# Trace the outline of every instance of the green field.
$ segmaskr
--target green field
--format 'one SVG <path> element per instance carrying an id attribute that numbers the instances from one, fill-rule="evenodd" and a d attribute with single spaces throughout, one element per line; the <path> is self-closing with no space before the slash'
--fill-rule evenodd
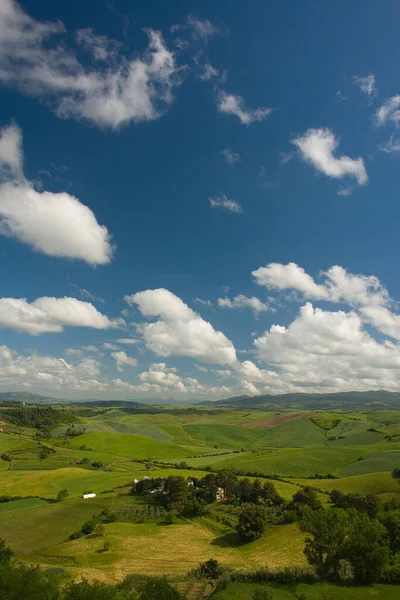
<path id="1" fill-rule="evenodd" d="M 301 485 L 310 485 L 322 491 L 319 498 L 326 504 L 329 491 L 336 488 L 345 492 L 374 493 L 388 498 L 400 493 L 399 483 L 391 477 L 392 468 L 400 466 L 400 438 L 385 439 L 388 431 L 395 432 L 400 425 L 400 412 L 391 411 L 367 413 L 307 413 L 251 411 L 224 409 L 173 409 L 138 412 L 121 409 L 77 411 L 80 419 L 73 424 L 80 436 L 66 437 L 67 425 L 55 426 L 49 439 L 35 439 L 35 430 L 23 429 L 0 434 L 0 455 L 7 454 L 11 460 L 0 460 L 0 495 L 16 496 L 22 499 L 0 504 L 0 532 L 19 560 L 48 567 L 62 567 L 75 578 L 84 575 L 90 580 L 118 581 L 130 572 L 165 573 L 178 577 L 212 556 L 224 564 L 239 568 L 276 567 L 304 565 L 304 536 L 295 525 L 270 525 L 261 540 L 247 544 L 241 543 L 234 529 L 235 517 L 224 515 L 223 506 L 214 508 L 206 517 L 179 521 L 171 526 L 161 525 L 158 518 L 149 518 L 142 522 L 135 522 L 136 500 L 128 495 L 131 482 L 144 476 L 165 477 L 172 474 L 201 477 L 209 470 L 232 468 L 253 477 L 274 473 L 284 477 L 285 481 L 271 480 L 282 497 L 289 502 Z M 107 508 L 119 515 L 116 522 L 105 525 L 102 536 L 92 535 L 70 541 L 68 537 L 94 515 Z M 322 584 L 303 587 L 307 598 L 339 598 L 340 589 Z M 214 598 L 251 598 L 252 585 L 232 584 L 227 591 L 217 593 Z M 304 591 L 301 585 L 291 588 L 279 586 L 274 589 L 274 600 L 295 598 L 294 590 Z M 374 586 L 362 593 L 363 597 L 383 598 L 383 589 L 394 598 L 397 588 Z M 69 497 L 61 503 L 52 503 L 61 489 L 68 489 Z M 306 479 L 315 475 L 335 474 L 336 479 Z M 83 501 L 82 495 L 87 492 L 97 493 L 97 498 Z M 349 598 L 360 599 L 360 589 L 353 589 Z M 149 459 L 155 462 L 149 474 L 145 464 Z M 175 466 L 184 461 L 190 468 L 177 470 Z M 93 461 L 102 462 L 103 468 L 92 468 Z M 106 541 L 111 546 L 107 553 L 101 550 Z"/>
<path id="2" fill-rule="evenodd" d="M 270 591 L 273 595 L 273 600 L 296 600 L 300 594 L 304 595 L 305 600 L 386 600 L 398 600 L 400 593 L 400 586 L 386 585 L 376 585 L 365 587 L 337 586 L 331 584 L 321 583 L 311 585 L 299 584 L 289 586 L 279 585 L 275 585 L 245 584 L 237 583 L 228 585 L 226 590 L 220 591 L 213 595 L 213 599 L 218 600 L 251 600 L 255 590 L 257 589 Z"/>

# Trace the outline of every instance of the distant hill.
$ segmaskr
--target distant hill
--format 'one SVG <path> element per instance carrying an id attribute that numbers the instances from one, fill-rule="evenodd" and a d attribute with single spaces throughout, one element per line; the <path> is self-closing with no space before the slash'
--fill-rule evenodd
<path id="1" fill-rule="evenodd" d="M 391 409 L 400 409 L 400 392 L 377 391 L 357 392 L 346 392 L 325 394 L 294 393 L 279 395 L 274 395 L 244 396 L 234 397 L 222 400 L 201 402 L 200 404 L 208 406 L 212 404 L 219 407 L 253 409 L 278 410 L 284 409 L 303 410 L 369 410 L 382 408 Z"/>

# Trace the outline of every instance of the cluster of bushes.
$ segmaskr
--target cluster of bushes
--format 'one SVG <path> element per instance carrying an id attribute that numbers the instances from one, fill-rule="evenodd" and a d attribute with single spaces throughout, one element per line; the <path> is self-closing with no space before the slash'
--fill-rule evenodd
<path id="1" fill-rule="evenodd" d="M 111 512 L 107 509 L 105 509 L 98 515 L 93 515 L 91 519 L 83 524 L 80 530 L 72 533 L 69 537 L 70 540 L 78 539 L 86 535 L 94 534 L 100 537 L 104 532 L 104 528 L 103 524 L 115 522 L 117 518 L 115 514 Z"/>
<path id="2" fill-rule="evenodd" d="M 166 579 L 162 577 L 150 577 L 134 575 L 126 577 L 119 585 L 110 585 L 95 580 L 92 584 L 85 580 L 78 583 L 66 582 L 66 573 L 61 569 L 57 572 L 15 563 L 12 559 L 13 553 L 0 538 L 0 588 L 2 600 L 62 600 L 178 600 L 182 600 L 182 596 L 176 589 L 169 585 Z"/>
<path id="3" fill-rule="evenodd" d="M 65 423 L 71 423 L 77 420 L 70 410 L 56 409 L 50 406 L 22 406 L 12 407 L 2 412 L 2 417 L 9 423 L 23 427 L 35 428 L 39 430 L 47 431 L 58 425 Z"/>

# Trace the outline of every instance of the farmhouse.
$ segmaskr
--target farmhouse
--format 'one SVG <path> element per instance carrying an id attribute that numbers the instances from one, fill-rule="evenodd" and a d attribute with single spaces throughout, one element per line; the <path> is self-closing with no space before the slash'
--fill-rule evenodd
<path id="1" fill-rule="evenodd" d="M 96 494 L 94 493 L 86 493 L 88 494 L 83 494 L 83 499 L 88 499 L 96 497 Z"/>

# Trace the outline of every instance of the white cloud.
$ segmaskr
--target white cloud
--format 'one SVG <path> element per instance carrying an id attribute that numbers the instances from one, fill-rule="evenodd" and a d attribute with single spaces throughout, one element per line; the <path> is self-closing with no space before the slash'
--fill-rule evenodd
<path id="1" fill-rule="evenodd" d="M 147 347 L 157 355 L 165 357 L 174 355 L 183 356 L 189 356 L 205 362 L 220 364 L 230 364 L 236 361 L 235 349 L 231 341 L 221 332 L 215 330 L 210 323 L 204 320 L 190 308 L 178 297 L 168 290 L 160 289 L 142 291 L 130 296 L 125 296 L 125 300 L 131 305 L 136 304 L 144 317 L 159 317 L 156 322 L 142 324 L 139 328 Z"/>
<path id="2" fill-rule="evenodd" d="M 233 164 L 239 161 L 240 159 L 240 154 L 236 152 L 229 148 L 226 148 L 220 152 L 220 154 L 228 164 Z"/>
<path id="3" fill-rule="evenodd" d="M 214 79 L 218 79 L 220 76 L 220 71 L 209 63 L 205 62 L 202 66 L 202 70 L 199 76 L 199 78 L 203 81 L 210 81 Z"/>
<path id="4" fill-rule="evenodd" d="M 360 311 L 364 320 L 371 324 L 377 329 L 386 335 L 396 340 L 400 340 L 400 315 L 394 313 L 384 306 L 374 305 L 369 305 L 361 308 Z"/>
<path id="5" fill-rule="evenodd" d="M 116 344 L 108 342 L 104 342 L 103 341 L 102 346 L 105 350 L 112 350 L 116 351 L 120 349 L 119 348 Z"/>
<path id="6" fill-rule="evenodd" d="M 286 265 L 278 263 L 271 263 L 252 272 L 257 284 L 269 289 L 284 290 L 292 290 L 303 293 L 304 298 L 322 300 L 333 302 L 345 302 L 352 306 L 367 305 L 384 305 L 390 302 L 389 293 L 376 276 L 356 275 L 352 274 L 342 267 L 337 265 L 320 274 L 326 278 L 323 284 L 317 284 L 311 276 L 301 267 L 294 263 L 290 263 Z"/>
<path id="7" fill-rule="evenodd" d="M 359 87 L 362 92 L 368 96 L 372 97 L 377 94 L 376 84 L 376 80 L 374 74 L 370 74 L 364 77 L 356 76 L 353 77 L 353 83 Z"/>
<path id="8" fill-rule="evenodd" d="M 13 329 L 17 331 L 22 331 L 34 335 L 59 332 L 63 331 L 64 326 L 81 327 L 89 327 L 97 329 L 106 329 L 118 326 L 118 322 L 110 319 L 105 315 L 99 312 L 92 304 L 68 297 L 61 298 L 41 297 L 30 304 L 26 299 L 0 298 L 0 327 Z"/>
<path id="9" fill-rule="evenodd" d="M 377 110 L 376 115 L 376 121 L 378 126 L 385 125 L 389 121 L 395 124 L 395 126 L 400 126 L 400 94 L 392 97 L 385 101 L 383 105 Z"/>
<path id="10" fill-rule="evenodd" d="M 243 212 L 241 205 L 237 202 L 233 200 L 228 198 L 224 193 L 220 193 L 216 198 L 209 197 L 209 203 L 212 208 L 223 208 L 231 212 L 238 213 Z"/>
<path id="11" fill-rule="evenodd" d="M 202 365 L 196 364 L 195 366 L 200 372 L 204 372 L 205 373 L 209 372 L 209 369 Z"/>
<path id="12" fill-rule="evenodd" d="M 213 23 L 207 19 L 197 15 L 189 14 L 186 21 L 188 26 L 192 29 L 194 37 L 198 39 L 207 40 L 212 37 L 220 33 L 220 29 Z"/>
<path id="13" fill-rule="evenodd" d="M 0 130 L 0 171 L 4 169 L 9 169 L 15 176 L 22 176 L 22 165 L 23 161 L 22 144 L 22 133 L 20 128 L 14 123 L 12 123 Z"/>
<path id="14" fill-rule="evenodd" d="M 240 310 L 246 308 L 251 308 L 257 318 L 261 312 L 271 311 L 271 307 L 267 303 L 262 301 L 255 297 L 247 297 L 241 294 L 233 298 L 232 300 L 226 297 L 217 299 L 219 308 L 236 309 Z"/>
<path id="15" fill-rule="evenodd" d="M 400 152 L 400 138 L 397 138 L 392 135 L 387 142 L 382 143 L 378 146 L 379 150 L 389 154 Z"/>
<path id="16" fill-rule="evenodd" d="M 24 93 L 46 99 L 51 98 L 57 114 L 62 117 L 84 118 L 100 126 L 115 128 L 128 123 L 157 119 L 171 102 L 173 88 L 180 83 L 173 53 L 166 46 L 160 33 L 151 29 L 147 30 L 149 41 L 147 49 L 142 55 L 128 58 L 117 53 L 118 43 L 103 36 L 96 36 L 92 30 L 82 30 L 77 34 L 78 42 L 83 43 L 95 59 L 104 61 L 103 69 L 97 63 L 93 69 L 79 62 L 74 52 L 58 40 L 65 30 L 61 22 L 39 22 L 27 15 L 14 0 L 2 0 L 0 8 L 0 83 L 18 88 Z"/>
<path id="17" fill-rule="evenodd" d="M 292 143 L 298 147 L 302 159 L 310 163 L 319 171 L 332 178 L 340 179 L 347 176 L 354 177 L 359 185 L 365 185 L 368 181 L 368 176 L 365 167 L 364 162 L 362 158 L 352 159 L 346 156 L 341 156 L 337 158 L 334 154 L 339 144 L 339 140 L 330 129 L 322 128 L 318 129 L 309 129 L 304 134 L 293 139 Z"/>
<path id="18" fill-rule="evenodd" d="M 0 346 L 0 373 L 1 389 L 6 390 L 14 389 L 28 391 L 37 391 L 43 393 L 55 392 L 61 395 L 90 390 L 95 392 L 107 389 L 108 385 L 99 380 L 100 374 L 99 365 L 96 360 L 87 358 L 73 365 L 61 358 L 36 354 L 25 356 L 21 355 L 5 346 Z"/>
<path id="19" fill-rule="evenodd" d="M 105 36 L 100 36 L 95 33 L 92 28 L 77 29 L 75 36 L 77 43 L 81 45 L 96 61 L 110 61 L 117 58 L 117 51 L 121 44 L 115 40 L 111 40 Z"/>
<path id="20" fill-rule="evenodd" d="M 139 342 L 139 340 L 132 338 L 120 338 L 116 340 L 117 343 L 122 344 L 131 345 L 138 344 Z"/>
<path id="21" fill-rule="evenodd" d="M 6 175 L 4 181 L 0 185 L 0 234 L 17 239 L 48 255 L 83 260 L 92 265 L 109 263 L 112 257 L 113 249 L 110 242 L 110 235 L 106 227 L 99 225 L 92 210 L 83 204 L 75 197 L 65 192 L 57 193 L 36 191 L 31 184 L 23 178 L 22 169 L 21 131 L 15 124 L 0 131 L 0 164 L 7 164 L 13 173 L 12 177 Z"/>
<path id="22" fill-rule="evenodd" d="M 242 124 L 249 125 L 255 122 L 265 120 L 272 111 L 272 108 L 260 107 L 253 109 L 245 109 L 244 101 L 241 96 L 229 94 L 221 90 L 218 95 L 218 101 L 217 105 L 218 111 L 226 114 L 230 114 L 238 117 Z"/>
<path id="23" fill-rule="evenodd" d="M 271 263 L 264 267 L 260 267 L 252 273 L 258 285 L 271 289 L 280 290 L 292 289 L 302 293 L 308 298 L 321 299 L 327 299 L 328 295 L 323 285 L 316 284 L 312 277 L 301 267 L 294 263 L 289 263 L 286 265 L 279 263 Z"/>
<path id="24" fill-rule="evenodd" d="M 209 308 L 212 308 L 213 306 L 211 301 L 210 300 L 206 300 L 196 297 L 197 298 L 193 298 L 193 302 L 197 303 L 201 305 L 206 306 Z"/>
<path id="25" fill-rule="evenodd" d="M 254 341 L 255 348 L 259 359 L 275 367 L 279 376 L 288 386 L 311 391 L 330 391 L 380 389 L 399 389 L 400 347 L 386 341 L 379 343 L 363 329 L 362 319 L 354 312 L 330 312 L 315 308 L 308 302 L 300 310 L 299 316 L 287 327 L 273 325 L 265 334 Z"/>
<path id="26" fill-rule="evenodd" d="M 75 197 L 65 192 L 60 193 L 38 192 L 29 184 L 4 183 L 0 188 L 0 233 L 18 240 L 31 246 L 35 250 L 51 256 L 83 260 L 92 265 L 110 263 L 113 251 L 110 241 L 110 235 L 106 227 L 99 225 L 92 210 L 83 204 Z"/>
<path id="27" fill-rule="evenodd" d="M 111 352 L 111 354 L 112 358 L 116 361 L 116 365 L 117 371 L 122 372 L 125 365 L 126 366 L 131 366 L 136 367 L 138 364 L 138 360 L 134 358 L 130 357 L 123 351 L 114 351 L 116 352 Z"/>

